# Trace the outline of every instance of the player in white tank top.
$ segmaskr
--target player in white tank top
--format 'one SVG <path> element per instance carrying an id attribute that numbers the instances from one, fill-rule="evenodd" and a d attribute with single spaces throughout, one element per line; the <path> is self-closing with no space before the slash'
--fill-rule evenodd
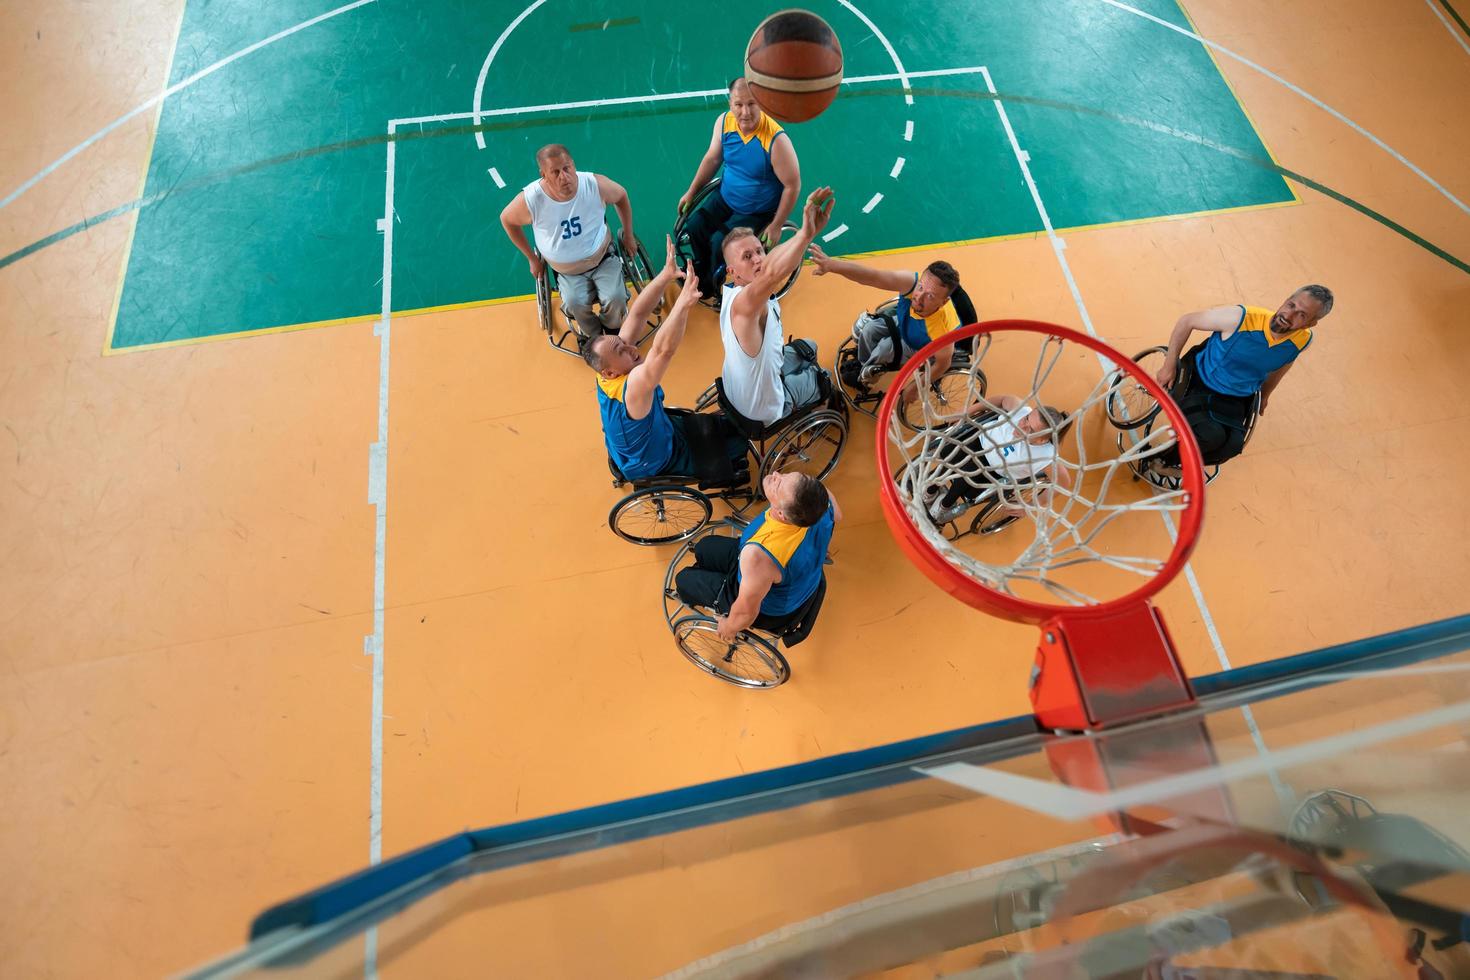
<path id="1" fill-rule="evenodd" d="M 618 330 L 626 313 L 627 295 L 621 264 L 608 247 L 609 231 L 605 217 L 606 206 L 613 205 L 622 223 L 620 238 L 628 254 L 636 250 L 630 203 L 625 188 L 603 175 L 577 171 L 568 151 L 558 143 L 543 147 L 536 153 L 541 178 L 525 186 L 502 211 L 500 218 L 506 234 L 527 259 L 532 276 L 539 276 L 546 264 L 556 273 L 554 287 L 560 292 L 564 308 L 584 338 Z M 534 251 L 523 228 L 531 224 L 536 244 Z"/>
<path id="2" fill-rule="evenodd" d="M 782 376 L 783 350 L 784 346 L 779 303 L 775 298 L 768 298 L 766 322 L 760 348 L 755 356 L 748 355 L 741 346 L 731 322 L 732 301 L 746 286 L 726 284 L 720 314 L 720 329 L 724 355 L 722 378 L 725 392 L 733 407 L 746 418 L 766 424 L 776 421 L 785 414 L 786 394 Z"/>
<path id="3" fill-rule="evenodd" d="M 558 200 L 548 193 L 541 180 L 530 183 L 523 190 L 537 248 L 541 255 L 559 274 L 584 273 L 595 266 L 606 250 L 608 233 L 605 218 L 605 205 L 594 173 L 583 171 L 577 173 L 576 191 L 570 200 Z"/>

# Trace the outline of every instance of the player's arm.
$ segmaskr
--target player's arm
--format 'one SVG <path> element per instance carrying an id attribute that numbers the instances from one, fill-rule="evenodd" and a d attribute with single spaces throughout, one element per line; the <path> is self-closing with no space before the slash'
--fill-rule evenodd
<path id="1" fill-rule="evenodd" d="M 697 277 L 692 270 L 686 275 L 684 284 L 668 316 L 654 336 L 644 360 L 629 373 L 624 393 L 624 404 L 632 418 L 643 418 L 651 408 L 654 391 L 659 385 L 684 337 L 690 310 L 700 297 Z M 644 294 L 654 295 L 663 288 L 651 283 Z M 628 319 L 633 319 L 631 309 Z"/>
<path id="2" fill-rule="evenodd" d="M 654 309 L 662 298 L 669 284 L 684 274 L 675 263 L 675 254 L 671 238 L 666 236 L 666 262 L 659 272 L 635 297 L 626 312 L 624 322 L 619 331 L 619 336 L 628 343 L 636 343 L 645 326 L 651 317 Z"/>
<path id="3" fill-rule="evenodd" d="M 1172 385 L 1177 374 L 1178 361 L 1192 332 L 1232 332 L 1242 321 L 1245 313 L 1240 305 L 1218 307 L 1186 314 L 1178 320 L 1170 336 L 1165 362 L 1156 375 L 1158 382 L 1166 388 Z"/>
<path id="4" fill-rule="evenodd" d="M 532 218 L 523 192 L 517 194 L 502 211 L 500 217 L 501 224 L 511 242 L 527 259 L 533 276 L 540 276 L 543 264 L 542 258 L 536 254 L 525 235 L 524 226 L 531 224 Z"/>
<path id="5" fill-rule="evenodd" d="M 619 218 L 621 225 L 620 239 L 630 255 L 635 251 L 636 245 L 630 199 L 624 187 L 617 182 L 597 173 L 596 178 L 601 198 L 605 204 L 613 206 Z"/>
<path id="6" fill-rule="evenodd" d="M 783 131 L 776 136 L 771 145 L 770 158 L 773 171 L 784 188 L 770 224 L 762 231 L 761 236 L 768 248 L 779 242 L 783 225 L 789 216 L 798 197 L 800 186 L 800 176 L 799 163 L 789 136 Z"/>
<path id="7" fill-rule="evenodd" d="M 751 626 L 759 614 L 761 604 L 770 590 L 781 578 L 781 570 L 767 553 L 758 546 L 746 546 L 741 552 L 739 560 L 740 570 L 739 592 L 727 615 L 717 617 L 717 632 L 721 639 L 732 643 L 739 632 Z"/>
<path id="8" fill-rule="evenodd" d="M 843 517 L 842 511 L 835 496 L 829 488 L 827 492 L 834 518 L 834 523 L 842 521 Z"/>
<path id="9" fill-rule="evenodd" d="M 818 276 L 833 273 L 857 283 L 894 292 L 902 296 L 913 289 L 916 283 L 916 275 L 911 271 L 877 269 L 857 262 L 831 258 L 818 245 L 812 245 L 810 251 L 815 267 L 814 274 Z"/>
<path id="10" fill-rule="evenodd" d="M 688 189 L 679 200 L 677 209 L 680 216 L 687 211 L 698 191 L 713 178 L 722 161 L 722 135 L 724 114 L 716 118 L 710 143 L 696 170 Z"/>
<path id="11" fill-rule="evenodd" d="M 732 318 L 754 318 L 776 290 L 801 263 L 805 250 L 825 226 L 830 218 L 834 198 L 830 187 L 820 187 L 809 195 L 803 210 L 802 226 L 794 237 L 772 249 L 767 256 L 760 272 L 747 287 L 741 290 L 731 303 Z"/>
<path id="12" fill-rule="evenodd" d="M 1296 361 L 1291 361 L 1269 374 L 1262 387 L 1260 394 L 1259 414 L 1264 415 L 1271 394 Z"/>

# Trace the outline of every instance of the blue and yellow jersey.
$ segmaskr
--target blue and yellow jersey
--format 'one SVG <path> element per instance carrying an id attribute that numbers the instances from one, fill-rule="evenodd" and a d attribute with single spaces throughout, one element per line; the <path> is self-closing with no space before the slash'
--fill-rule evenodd
<path id="1" fill-rule="evenodd" d="M 895 315 L 901 336 L 905 345 L 913 351 L 917 351 L 933 341 L 956 329 L 961 325 L 959 316 L 951 300 L 947 300 L 938 311 L 922 319 L 913 316 L 911 312 L 912 303 L 910 297 L 918 282 L 917 273 L 910 289 L 899 297 Z"/>
<path id="2" fill-rule="evenodd" d="M 627 375 L 613 380 L 597 377 L 598 396 L 606 447 L 610 456 L 624 476 L 631 480 L 660 474 L 666 470 L 675 449 L 673 427 L 663 406 L 664 394 L 661 386 L 655 388 L 650 411 L 641 420 L 630 417 L 624 403 Z"/>
<path id="3" fill-rule="evenodd" d="M 776 138 L 783 133 L 782 127 L 763 112 L 754 133 L 748 138 L 741 133 L 732 112 L 727 111 L 723 117 L 722 149 L 724 168 L 719 193 L 729 207 L 737 214 L 762 214 L 775 211 L 784 188 L 771 163 L 771 148 Z"/>
<path id="4" fill-rule="evenodd" d="M 1195 368 L 1204 384 L 1213 391 L 1239 397 L 1247 397 L 1260 390 L 1268 375 L 1292 362 L 1312 341 L 1312 332 L 1308 327 L 1286 335 L 1277 335 L 1269 327 L 1274 312 L 1265 308 L 1241 306 L 1241 320 L 1236 329 L 1227 337 L 1215 332 L 1209 336 L 1196 357 Z"/>
<path id="5" fill-rule="evenodd" d="M 760 612 L 765 615 L 781 616 L 793 613 L 812 597 L 820 584 L 823 566 L 835 523 L 835 513 L 830 505 L 817 523 L 809 527 L 800 527 L 785 523 L 772 516 L 769 509 L 747 526 L 740 539 L 741 552 L 748 545 L 759 546 L 781 569 L 781 580 L 771 588 L 762 602 Z"/>

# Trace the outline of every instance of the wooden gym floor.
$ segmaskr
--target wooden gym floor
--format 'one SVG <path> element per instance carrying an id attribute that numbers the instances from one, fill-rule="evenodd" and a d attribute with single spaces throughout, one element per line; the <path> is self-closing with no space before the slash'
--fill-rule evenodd
<path id="1" fill-rule="evenodd" d="M 666 550 L 634 549 L 604 527 L 611 503 L 587 369 L 544 345 L 517 257 L 494 222 L 501 203 L 532 175 L 529 147 L 564 137 L 587 168 L 631 171 L 639 233 L 653 247 L 700 151 L 715 101 L 618 122 L 593 108 L 533 125 L 459 132 L 396 145 L 403 252 L 388 262 L 406 314 L 378 335 L 386 120 L 472 110 L 476 71 L 522 5 L 424 4 L 413 36 L 394 1 L 131 5 L 17 1 L 0 12 L 5 127 L 0 172 L 0 818 L 0 954 L 6 976 L 152 976 L 189 967 L 240 944 L 250 916 L 274 901 L 467 826 L 491 825 L 1024 713 L 1032 631 L 984 618 L 942 596 L 901 558 L 877 510 L 870 423 L 860 418 L 831 486 L 843 503 L 828 604 L 813 640 L 792 653 L 794 680 L 774 693 L 743 693 L 696 672 L 676 652 L 658 612 Z M 1193 589 L 1181 578 L 1160 600 L 1192 673 L 1255 662 L 1465 611 L 1466 513 L 1470 258 L 1470 36 L 1441 0 L 1269 3 L 1151 3 L 1130 12 L 1103 0 L 1046 0 L 977 27 L 964 5 L 860 4 L 911 72 L 990 64 L 1059 228 L 1074 298 L 988 101 L 960 81 L 914 79 L 916 127 L 908 182 L 841 169 L 867 118 L 893 123 L 894 92 L 840 100 L 828 119 L 792 129 L 807 186 L 832 182 L 851 236 L 829 252 L 905 250 L 874 261 L 914 269 L 941 255 L 956 264 L 984 317 L 1019 316 L 1081 326 L 1080 300 L 1101 336 L 1127 353 L 1162 340 L 1180 312 L 1235 301 L 1273 306 L 1306 281 L 1332 286 L 1339 304 L 1264 416 L 1250 449 L 1211 488 Z M 483 107 L 718 88 L 739 58 L 678 35 L 675 3 L 580 1 L 538 8 L 504 44 Z M 807 273 L 785 303 L 786 321 L 831 352 L 872 292 Z M 720 361 L 712 315 L 699 311 L 668 387 L 671 404 L 690 402 Z M 815 4 L 848 43 L 848 74 L 894 70 L 847 3 Z M 1194 144 L 1118 121 L 1156 120 L 1248 150 L 1252 166 L 1221 165 Z M 1151 72 L 1185 79 L 1179 99 L 1125 84 Z M 590 73 L 597 44 L 624 53 L 613 69 Z M 1043 100 L 1102 110 L 1088 125 Z M 350 143 L 322 170 L 307 150 Z M 590 162 L 621 133 L 626 144 L 606 167 Z M 536 75 L 550 51 L 577 68 Z M 865 224 L 863 206 L 880 185 L 888 200 Z M 1159 20 L 1217 43 L 1215 54 Z"/>

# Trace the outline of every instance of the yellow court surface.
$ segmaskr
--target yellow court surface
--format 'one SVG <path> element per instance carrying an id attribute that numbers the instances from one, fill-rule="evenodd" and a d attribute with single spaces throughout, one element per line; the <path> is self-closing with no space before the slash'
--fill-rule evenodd
<path id="1" fill-rule="evenodd" d="M 500 230 L 498 212 L 535 174 L 534 148 L 556 139 L 628 185 L 638 233 L 656 263 L 724 95 L 635 102 L 723 86 L 739 57 L 695 43 L 703 7 L 654 0 L 402 5 L 401 1 L 124 4 L 14 0 L 0 8 L 0 86 L 7 118 L 0 161 L 0 783 L 0 977 L 149 977 L 183 972 L 243 944 L 251 917 L 277 901 L 466 828 L 494 826 L 1026 714 L 1036 629 L 977 614 L 937 589 L 900 552 L 879 509 L 874 422 L 857 413 L 829 488 L 841 504 L 822 616 L 777 690 L 745 691 L 695 670 L 679 652 L 659 609 L 672 547 L 639 548 L 609 533 L 608 512 L 624 493 L 609 477 L 590 368 L 545 343 L 525 263 Z M 1329 285 L 1337 303 L 1259 421 L 1248 448 L 1209 485 L 1203 532 L 1188 571 L 1156 599 L 1193 677 L 1465 613 L 1470 339 L 1470 39 L 1438 0 L 1150 3 L 1044 0 L 1029 11 L 885 3 L 834 2 L 820 8 L 844 38 L 850 75 L 897 76 L 845 91 L 822 120 L 788 126 L 806 191 L 830 183 L 838 196 L 826 252 L 901 271 L 951 261 L 983 320 L 1023 317 L 1090 331 L 1126 355 L 1163 342 L 1181 313 L 1233 303 L 1275 308 L 1306 282 Z M 828 368 L 857 315 L 888 297 L 807 265 L 781 306 L 786 332 L 814 339 Z M 717 314 L 699 307 L 664 385 L 669 405 L 692 406 L 722 364 Z M 1129 66 L 1202 78 L 1202 106 L 1137 95 Z M 1016 32 L 966 35 L 980 9 Z M 1076 84 L 1057 73 L 1071 59 L 1101 72 Z M 739 36 L 770 10 L 750 8 L 727 31 Z M 546 103 L 559 113 L 489 113 Z"/>

